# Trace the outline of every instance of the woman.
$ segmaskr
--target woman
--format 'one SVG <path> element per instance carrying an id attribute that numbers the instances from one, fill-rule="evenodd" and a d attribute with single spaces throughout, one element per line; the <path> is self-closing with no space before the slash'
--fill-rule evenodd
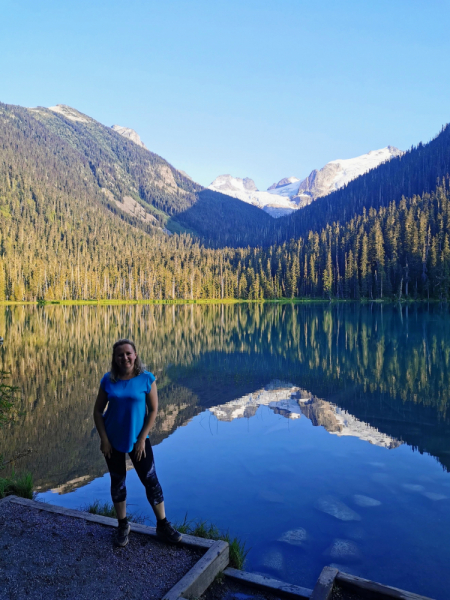
<path id="1" fill-rule="evenodd" d="M 118 546 L 126 546 L 130 529 L 126 514 L 126 469 L 125 454 L 128 453 L 139 477 L 145 487 L 147 497 L 157 519 L 156 534 L 161 540 L 177 544 L 183 536 L 174 529 L 166 517 L 162 490 L 156 474 L 152 449 L 148 435 L 155 422 L 158 406 L 158 397 L 154 375 L 144 369 L 133 342 L 127 339 L 120 339 L 114 344 L 110 372 L 103 376 L 94 409 L 94 421 L 101 440 L 100 448 L 105 457 L 111 479 L 111 495 L 118 518 L 118 528 L 116 533 L 115 542 Z"/>

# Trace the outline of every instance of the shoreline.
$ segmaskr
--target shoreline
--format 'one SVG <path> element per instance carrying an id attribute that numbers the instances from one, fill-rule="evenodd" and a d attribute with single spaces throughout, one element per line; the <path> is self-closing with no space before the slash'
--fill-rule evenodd
<path id="1" fill-rule="evenodd" d="M 229 547 L 227 543 L 184 534 L 181 544 L 174 546 L 158 542 L 155 528 L 132 523 L 130 541 L 125 548 L 118 549 L 111 543 L 117 521 L 111 518 L 9 496 L 0 501 L 0 521 L 10 525 L 2 530 L 2 544 L 6 541 L 10 559 L 5 566 L 7 591 L 37 599 L 72 596 L 82 598 L 117 597 L 115 591 L 120 590 L 120 597 L 140 598 L 144 595 L 163 600 L 178 600 L 182 598 L 206 600 L 226 600 L 230 595 L 245 596 L 251 600 L 278 600 L 284 598 L 291 600 L 327 600 L 350 597 L 361 600 L 366 597 L 420 600 L 432 600 L 427 597 L 356 576 L 340 570 L 341 565 L 323 567 L 312 590 L 265 574 L 255 573 L 229 567 Z M 92 576 L 92 564 L 96 564 L 95 577 Z"/>
<path id="2" fill-rule="evenodd" d="M 394 298 L 378 299 L 365 299 L 355 300 L 331 298 L 333 299 L 311 298 L 281 298 L 277 299 L 260 299 L 256 300 L 240 299 L 198 299 L 152 300 L 122 300 L 118 299 L 98 300 L 57 300 L 35 301 L 0 301 L 0 306 L 105 306 L 128 305 L 202 305 L 245 304 L 349 304 L 365 305 L 372 304 L 384 305 L 441 304 L 448 304 L 448 300 L 430 299 L 403 299 L 399 300 Z"/>

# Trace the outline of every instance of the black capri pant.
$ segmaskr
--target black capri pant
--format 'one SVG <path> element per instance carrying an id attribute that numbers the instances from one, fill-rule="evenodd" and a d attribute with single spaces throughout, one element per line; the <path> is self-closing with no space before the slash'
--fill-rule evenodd
<path id="1" fill-rule="evenodd" d="M 148 501 L 153 507 L 164 501 L 162 489 L 158 480 L 156 473 L 153 453 L 149 438 L 145 440 L 145 455 L 137 462 L 134 448 L 129 454 L 131 460 L 139 477 L 145 488 Z M 111 480 L 111 497 L 113 502 L 117 503 L 125 501 L 127 496 L 126 485 L 126 461 L 124 453 L 113 448 L 109 458 L 105 457 L 110 474 Z"/>

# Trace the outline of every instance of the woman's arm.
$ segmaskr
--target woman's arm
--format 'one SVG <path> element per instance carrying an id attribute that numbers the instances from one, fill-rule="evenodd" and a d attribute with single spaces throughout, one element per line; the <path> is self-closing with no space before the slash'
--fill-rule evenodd
<path id="1" fill-rule="evenodd" d="M 145 441 L 149 433 L 154 425 L 158 409 L 158 396 L 156 382 L 154 381 L 151 386 L 150 392 L 146 396 L 146 401 L 148 412 L 143 427 L 135 444 L 134 448 L 136 452 L 136 460 L 139 461 L 143 455 L 145 458 Z"/>
<path id="2" fill-rule="evenodd" d="M 112 447 L 109 441 L 106 431 L 103 418 L 103 413 L 106 406 L 108 402 L 107 393 L 100 387 L 95 404 L 93 414 L 95 425 L 98 433 L 101 439 L 100 450 L 105 456 L 109 458 L 112 451 Z"/>

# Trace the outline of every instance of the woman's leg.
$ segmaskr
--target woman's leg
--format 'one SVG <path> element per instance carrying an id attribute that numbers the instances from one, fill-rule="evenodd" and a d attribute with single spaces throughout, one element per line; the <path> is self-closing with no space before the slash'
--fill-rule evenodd
<path id="1" fill-rule="evenodd" d="M 116 512 L 119 521 L 125 519 L 126 515 L 126 469 L 125 454 L 113 448 L 110 458 L 105 457 L 110 474 L 111 482 L 111 496 Z"/>
<path id="2" fill-rule="evenodd" d="M 157 519 L 157 533 L 159 538 L 172 543 L 176 543 L 180 541 L 182 537 L 172 526 L 166 519 L 163 493 L 157 477 L 156 472 L 152 448 L 148 437 L 145 443 L 145 458 L 143 455 L 138 462 L 135 456 L 134 450 L 129 454 L 138 475 L 146 490 L 147 498 L 154 512 Z"/>
<path id="3" fill-rule="evenodd" d="M 130 532 L 130 526 L 127 521 L 126 514 L 126 469 L 125 454 L 113 448 L 109 458 L 105 457 L 110 474 L 111 480 L 111 496 L 116 512 L 118 519 L 118 526 L 115 537 L 115 544 L 121 547 L 127 546 L 128 540 L 128 536 Z"/>
<path id="4" fill-rule="evenodd" d="M 154 513 L 158 521 L 164 520 L 166 518 L 165 511 L 164 501 L 163 501 L 158 504 L 154 506 L 152 506 Z"/>
<path id="5" fill-rule="evenodd" d="M 134 448 L 129 454 L 140 480 L 145 487 L 147 498 L 157 518 L 165 518 L 163 493 L 156 472 L 152 448 L 148 437 L 145 442 L 145 458 L 142 454 L 141 460 L 137 461 L 136 458 Z"/>
<path id="6" fill-rule="evenodd" d="M 126 517 L 126 501 L 121 501 L 123 502 L 113 502 L 116 513 L 119 521 L 125 519 Z"/>

